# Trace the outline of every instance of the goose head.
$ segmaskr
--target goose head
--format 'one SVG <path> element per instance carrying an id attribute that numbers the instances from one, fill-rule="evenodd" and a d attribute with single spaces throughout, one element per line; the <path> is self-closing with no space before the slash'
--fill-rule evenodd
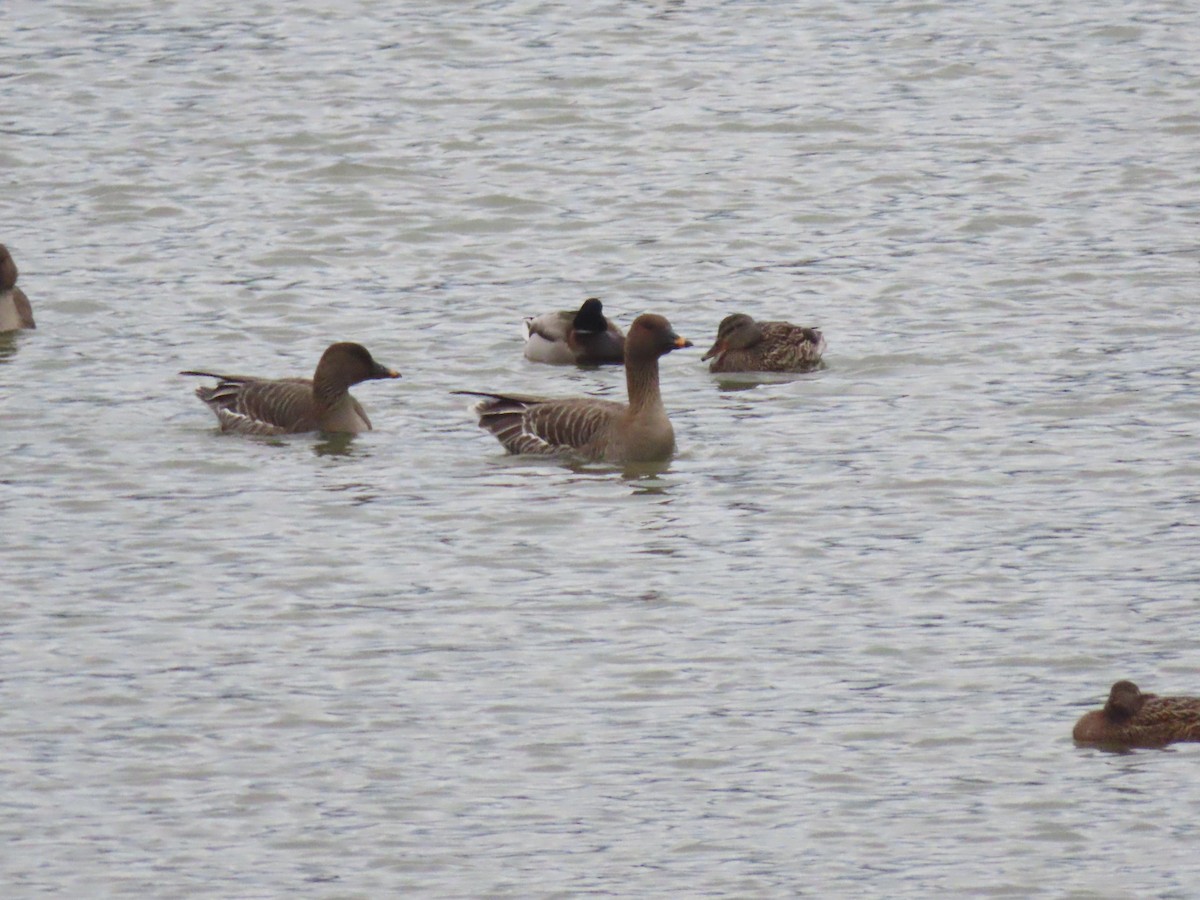
<path id="1" fill-rule="evenodd" d="M 678 335 L 665 317 L 655 314 L 643 314 L 633 321 L 626 338 L 626 362 L 636 362 L 653 360 L 674 350 L 693 346 L 692 342 Z"/>
<path id="2" fill-rule="evenodd" d="M 344 390 L 355 384 L 369 380 L 401 377 L 399 372 L 377 363 L 366 348 L 360 344 L 348 342 L 341 342 L 330 345 L 323 354 L 317 366 L 314 378 L 314 385 L 326 385 L 337 389 Z"/>

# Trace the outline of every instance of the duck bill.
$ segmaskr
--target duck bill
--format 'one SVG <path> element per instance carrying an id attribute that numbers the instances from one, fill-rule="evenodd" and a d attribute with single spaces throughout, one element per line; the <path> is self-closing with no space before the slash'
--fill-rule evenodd
<path id="1" fill-rule="evenodd" d="M 398 371 L 385 367 L 377 363 L 372 371 L 372 379 L 393 379 L 402 377 Z"/>
<path id="2" fill-rule="evenodd" d="M 677 335 L 673 335 L 672 345 L 674 349 L 679 349 L 692 347 L 693 343 L 689 340 Z"/>
<path id="3" fill-rule="evenodd" d="M 724 342 L 719 340 L 705 353 L 701 360 L 702 361 L 706 361 L 723 353 L 725 349 Z"/>

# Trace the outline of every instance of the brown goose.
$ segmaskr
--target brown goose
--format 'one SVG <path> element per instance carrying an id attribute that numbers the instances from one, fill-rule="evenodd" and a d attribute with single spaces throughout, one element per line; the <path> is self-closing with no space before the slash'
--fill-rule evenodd
<path id="1" fill-rule="evenodd" d="M 36 328 L 29 300 L 22 290 L 15 286 L 18 275 L 18 270 L 6 246 L 0 243 L 0 332 Z"/>
<path id="2" fill-rule="evenodd" d="M 525 319 L 526 341 L 523 353 L 526 359 L 539 363 L 593 365 L 623 362 L 625 338 L 621 329 L 603 316 L 601 300 L 589 297 L 577 311 L 553 312 Z"/>
<path id="3" fill-rule="evenodd" d="M 217 378 L 219 383 L 214 387 L 197 387 L 196 395 L 214 411 L 220 423 L 222 431 L 261 435 L 271 435 L 317 431 L 353 433 L 370 430 L 372 426 L 363 408 L 348 391 L 350 386 L 367 380 L 400 377 L 399 373 L 375 362 L 365 347 L 356 343 L 334 343 L 328 347 L 320 359 L 312 379 L 290 378 L 274 380 L 190 370 L 179 374 Z"/>
<path id="4" fill-rule="evenodd" d="M 785 322 L 757 322 L 747 314 L 728 315 L 720 324 L 715 342 L 701 360 L 712 360 L 710 372 L 807 372 L 818 366 L 826 346 L 822 333 L 816 329 L 798 326 Z"/>
<path id="5" fill-rule="evenodd" d="M 1118 681 L 1112 686 L 1109 697 L 1103 709 L 1089 712 L 1079 719 L 1073 730 L 1073 737 L 1077 742 L 1103 744 L 1126 747 L 1159 747 L 1173 742 L 1186 741 L 1200 741 L 1200 697 L 1159 697 L 1153 694 L 1144 694 L 1131 681 Z"/>
<path id="6" fill-rule="evenodd" d="M 486 398 L 475 406 L 480 426 L 495 435 L 510 454 L 567 455 L 583 459 L 625 463 L 666 460 L 674 450 L 674 432 L 662 403 L 659 386 L 658 358 L 674 349 L 692 346 L 691 342 L 677 335 L 664 317 L 646 313 L 633 321 L 626 343 L 625 364 L 629 405 L 595 398 L 555 399 L 476 392 L 457 392 Z"/>

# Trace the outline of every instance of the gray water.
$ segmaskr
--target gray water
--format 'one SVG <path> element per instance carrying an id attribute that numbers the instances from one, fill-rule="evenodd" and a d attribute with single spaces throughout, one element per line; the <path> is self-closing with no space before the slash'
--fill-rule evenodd
<path id="1" fill-rule="evenodd" d="M 0 12 L 0 209 L 39 330 L 0 339 L 0 883 L 5 897 L 959 896 L 1184 897 L 1195 893 L 1200 788 L 1193 745 L 1121 755 L 1074 746 L 1070 725 L 1121 677 L 1160 693 L 1200 692 L 1196 660 L 1199 431 L 1200 20 L 1190 2 L 1004 3 L 540 2 L 6 2 Z M 510 458 L 473 421 L 455 388 L 621 397 L 620 370 L 567 371 L 522 360 L 519 320 L 597 295 L 621 324 L 655 310 L 698 345 L 663 360 L 663 389 L 680 447 L 669 465 L 632 470 Z M 330 340 L 360 340 L 405 378 L 356 388 L 377 430 L 351 439 L 222 436 L 180 368 L 305 376 Z M 830 342 L 825 370 L 794 378 L 718 380 L 698 360 L 726 313 L 821 326 Z"/>

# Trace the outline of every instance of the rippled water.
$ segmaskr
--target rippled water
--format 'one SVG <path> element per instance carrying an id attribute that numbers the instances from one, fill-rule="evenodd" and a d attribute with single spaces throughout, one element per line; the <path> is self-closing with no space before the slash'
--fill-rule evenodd
<path id="1" fill-rule="evenodd" d="M 395 896 L 1190 896 L 1197 877 L 1195 752 L 1188 747 L 1119 755 L 1075 747 L 1069 727 L 1122 676 L 1161 693 L 1197 693 L 1198 494 L 1200 29 L 1191 3 L 815 3 L 382 3 L 14 3 L 0 10 L 0 112 L 4 229 L 40 329 L 0 339 L 0 501 L 5 567 L 0 636 L 0 876 L 5 896 L 372 897 Z M 622 395 L 620 371 L 563 371 L 521 359 L 519 319 L 594 295 L 626 326 L 639 311 L 662 312 L 700 347 L 664 360 L 664 391 L 681 449 L 669 466 L 632 471 L 505 458 L 451 389 Z M 182 367 L 306 375 L 326 343 L 359 339 L 405 380 L 358 387 L 377 431 L 351 439 L 220 436 Z M 795 379 L 718 381 L 698 357 L 730 311 L 823 327 L 829 367 Z"/>

